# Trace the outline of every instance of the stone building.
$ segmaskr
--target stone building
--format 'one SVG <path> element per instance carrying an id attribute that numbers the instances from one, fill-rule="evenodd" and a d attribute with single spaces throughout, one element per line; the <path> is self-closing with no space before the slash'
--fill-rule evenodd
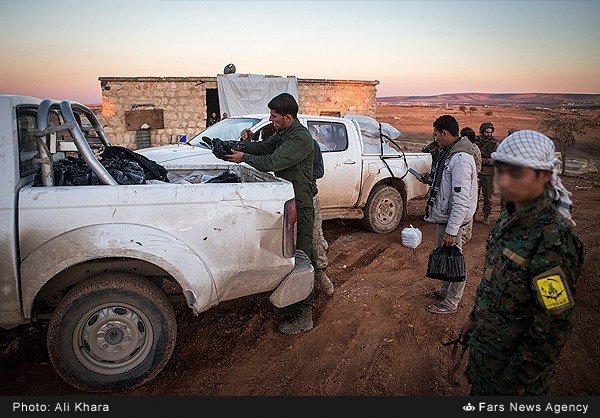
<path id="1" fill-rule="evenodd" d="M 213 111 L 220 115 L 216 77 L 100 77 L 102 96 L 102 109 L 103 125 L 112 143 L 134 149 L 141 147 L 140 137 L 147 139 L 148 132 L 140 129 L 143 124 L 149 125 L 150 145 L 155 146 L 176 143 L 180 134 L 186 134 L 188 139 L 206 128 L 207 117 Z M 353 113 L 375 116 L 376 108 L 376 88 L 378 81 L 310 79 L 298 79 L 300 113 L 322 115 L 341 115 Z"/>

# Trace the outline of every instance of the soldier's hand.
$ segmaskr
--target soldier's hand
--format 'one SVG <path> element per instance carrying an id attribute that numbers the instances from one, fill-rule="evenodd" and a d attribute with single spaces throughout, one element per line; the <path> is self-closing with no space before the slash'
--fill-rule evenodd
<path id="1" fill-rule="evenodd" d="M 468 320 L 466 321 L 461 329 L 459 337 L 460 339 L 461 344 L 466 344 L 469 338 L 475 327 L 475 323 L 470 319 L 466 319 Z"/>
<path id="2" fill-rule="evenodd" d="M 233 149 L 231 154 L 224 155 L 227 159 L 229 161 L 236 163 L 241 163 L 243 160 L 244 153 L 239 151 L 234 150 Z"/>
<path id="3" fill-rule="evenodd" d="M 241 140 L 249 140 L 253 137 L 253 133 L 250 129 L 246 128 L 247 129 L 242 130 L 240 136 Z"/>

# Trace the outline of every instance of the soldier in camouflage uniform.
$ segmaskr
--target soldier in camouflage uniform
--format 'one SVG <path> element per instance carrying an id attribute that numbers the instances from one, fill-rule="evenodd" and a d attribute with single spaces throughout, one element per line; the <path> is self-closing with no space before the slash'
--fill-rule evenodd
<path id="1" fill-rule="evenodd" d="M 554 145 L 550 139 L 536 131 L 520 131 L 506 138 L 492 156 L 497 167 L 498 185 L 507 202 L 507 209 L 501 215 L 488 238 L 483 278 L 477 289 L 475 305 L 461 332 L 461 341 L 467 343 L 470 348 L 469 362 L 466 372 L 472 395 L 538 395 L 547 393 L 556 361 L 571 332 L 574 307 L 575 288 L 580 275 L 583 261 L 583 245 L 572 231 L 570 194 L 558 179 L 557 161 L 554 155 Z"/>
<path id="2" fill-rule="evenodd" d="M 497 150 L 498 144 L 493 135 L 494 129 L 493 123 L 488 122 L 482 123 L 479 130 L 480 134 L 476 139 L 476 143 L 481 150 L 482 162 L 482 168 L 479 174 L 479 189 L 483 196 L 483 224 L 489 224 L 489 216 L 491 215 L 492 205 L 492 197 L 494 193 L 494 169 L 493 162 L 490 155 Z"/>
<path id="3" fill-rule="evenodd" d="M 422 148 L 422 152 L 426 153 L 430 153 L 432 156 L 432 167 L 435 166 L 436 161 L 438 156 L 440 152 L 440 148 L 434 137 L 432 142 Z"/>
<path id="4" fill-rule="evenodd" d="M 322 229 L 322 223 L 321 210 L 316 181 L 324 176 L 324 164 L 321 150 L 318 142 L 314 139 L 313 185 L 313 198 L 314 216 L 312 246 L 312 261 L 315 271 L 315 287 L 321 290 L 329 297 L 333 296 L 334 290 L 334 286 L 332 282 L 326 274 L 326 269 L 328 265 L 328 259 L 326 253 L 328 248 L 328 244 L 324 237 Z"/>
<path id="5" fill-rule="evenodd" d="M 475 163 L 477 170 L 478 178 L 482 167 L 482 161 L 481 152 L 479 148 L 476 144 L 476 135 L 474 130 L 470 127 L 466 127 L 460 130 L 460 137 L 467 137 L 473 145 L 473 155 Z M 467 226 L 464 227 L 464 229 L 463 244 L 472 239 L 473 223 L 474 221 L 472 217 Z"/>

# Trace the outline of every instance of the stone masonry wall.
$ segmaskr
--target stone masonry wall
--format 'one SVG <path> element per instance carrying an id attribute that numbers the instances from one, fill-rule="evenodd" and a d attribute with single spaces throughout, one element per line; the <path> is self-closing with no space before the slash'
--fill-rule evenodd
<path id="1" fill-rule="evenodd" d="M 163 109 L 164 129 L 151 129 L 151 146 L 177 143 L 179 134 L 185 133 L 189 138 L 203 130 L 206 125 L 206 89 L 217 89 L 216 77 L 101 77 L 102 100 L 102 123 L 111 142 L 115 145 L 125 146 L 131 149 L 137 149 L 136 131 L 126 131 L 125 112 L 134 108 L 141 109 L 153 107 L 139 107 L 139 105 L 152 105 L 157 109 Z M 319 115 L 323 112 L 344 114 L 353 113 L 375 116 L 376 108 L 376 91 L 377 81 L 299 79 L 300 113 Z"/>
<path id="2" fill-rule="evenodd" d="M 298 84 L 300 104 L 300 112 L 306 114 L 319 115 L 323 112 L 339 112 L 341 116 L 350 113 L 355 113 L 375 117 L 376 109 L 376 86 L 378 82 L 344 80 L 312 80 L 300 79 Z"/>
<path id="3" fill-rule="evenodd" d="M 157 109 L 163 109 L 164 129 L 151 129 L 151 146 L 163 145 L 173 143 L 177 143 L 179 134 L 187 133 L 188 137 L 201 131 L 206 125 L 206 99 L 205 94 L 206 88 L 216 88 L 216 83 L 199 78 L 188 78 L 150 79 L 138 78 L 133 81 L 125 79 L 112 78 L 106 81 L 101 80 L 102 94 L 102 115 L 106 133 L 113 144 L 124 146 L 133 149 L 137 149 L 136 131 L 127 131 L 125 123 L 125 112 L 132 110 L 132 106 L 147 105 L 153 105 Z M 153 107 L 137 107 L 140 109 Z"/>

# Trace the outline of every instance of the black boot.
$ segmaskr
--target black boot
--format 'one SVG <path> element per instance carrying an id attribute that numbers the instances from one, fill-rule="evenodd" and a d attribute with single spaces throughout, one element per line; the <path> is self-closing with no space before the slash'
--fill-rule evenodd
<path id="1" fill-rule="evenodd" d="M 308 307 L 310 308 L 305 308 L 292 320 L 288 322 L 284 322 L 280 324 L 278 328 L 281 333 L 288 334 L 296 334 L 303 331 L 307 331 L 313 329 L 312 312 L 312 308 Z"/>

